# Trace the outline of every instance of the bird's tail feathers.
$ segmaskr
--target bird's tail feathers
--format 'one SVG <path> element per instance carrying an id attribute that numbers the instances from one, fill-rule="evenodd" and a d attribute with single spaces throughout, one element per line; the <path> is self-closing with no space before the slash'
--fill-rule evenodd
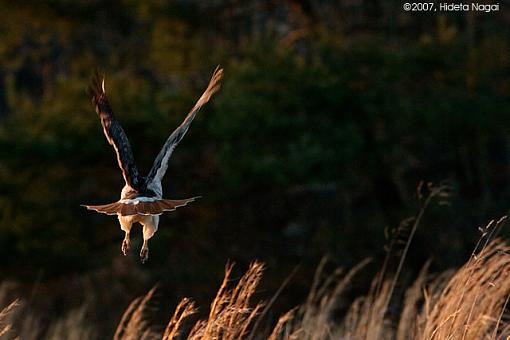
<path id="1" fill-rule="evenodd" d="M 163 199 L 152 201 L 137 201 L 136 199 L 132 200 L 132 203 L 124 202 L 120 201 L 103 205 L 82 205 L 88 209 L 109 215 L 119 215 L 123 216 L 136 215 L 159 215 L 166 211 L 172 211 L 179 207 L 183 206 L 198 199 L 200 197 L 194 197 L 192 198 L 179 200 Z"/>

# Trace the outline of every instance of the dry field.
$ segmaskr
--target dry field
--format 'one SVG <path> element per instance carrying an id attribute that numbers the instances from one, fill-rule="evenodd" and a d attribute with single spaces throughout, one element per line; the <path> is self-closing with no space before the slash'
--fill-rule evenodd
<path id="1" fill-rule="evenodd" d="M 386 273 L 386 263 L 375 277 L 368 292 L 353 300 L 347 312 L 339 316 L 338 307 L 347 290 L 356 284 L 356 275 L 369 261 L 364 261 L 346 273 L 340 269 L 329 274 L 325 273 L 325 259 L 319 265 L 306 301 L 284 314 L 278 320 L 270 321 L 268 316 L 274 300 L 285 291 L 286 281 L 270 301 L 254 301 L 253 296 L 263 276 L 264 264 L 254 261 L 239 280 L 231 280 L 233 264 L 227 264 L 224 279 L 219 286 L 216 296 L 209 307 L 207 317 L 202 319 L 196 317 L 197 308 L 192 300 L 184 299 L 178 304 L 164 329 L 150 322 L 151 316 L 159 312 L 151 306 L 156 288 L 131 302 L 120 320 L 113 338 L 117 340 L 140 339 L 315 339 L 421 339 L 505 339 L 510 333 L 510 322 L 507 305 L 510 294 L 510 246 L 496 236 L 506 218 L 491 222 L 484 228 L 480 228 L 482 235 L 471 256 L 462 267 L 439 274 L 429 274 L 427 263 L 411 285 L 400 289 L 405 291 L 401 298 L 395 298 L 396 288 L 413 236 L 428 205 L 436 199 L 440 200 L 446 197 L 448 191 L 442 186 L 429 186 L 427 196 L 419 195 L 420 208 L 416 216 L 405 223 L 408 232 L 406 242 L 395 273 Z M 11 302 L 4 301 L 5 308 L 0 312 L 0 337 L 8 339 L 96 339 L 96 328 L 85 319 L 87 305 L 77 309 L 50 325 L 42 326 L 21 300 Z"/>

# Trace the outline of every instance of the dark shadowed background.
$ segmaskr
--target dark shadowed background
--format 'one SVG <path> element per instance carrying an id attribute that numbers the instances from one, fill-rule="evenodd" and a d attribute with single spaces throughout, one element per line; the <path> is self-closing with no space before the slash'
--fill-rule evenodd
<path id="1" fill-rule="evenodd" d="M 110 335 L 129 301 L 159 283 L 159 302 L 169 310 L 184 296 L 191 296 L 203 307 L 213 298 L 227 261 L 234 261 L 239 272 L 257 258 L 268 265 L 259 297 L 269 299 L 292 270 L 299 265 L 297 273 L 276 303 L 276 309 L 287 310 L 303 301 L 319 259 L 329 254 L 333 266 L 350 267 L 367 257 L 375 258 L 353 289 L 364 289 L 384 258 L 385 231 L 416 212 L 415 188 L 420 181 L 448 181 L 453 189 L 448 206 L 433 205 L 426 214 L 411 247 L 404 274 L 411 278 L 429 257 L 433 259 L 432 272 L 463 263 L 479 237 L 477 227 L 506 213 L 510 203 L 510 13 L 503 2 L 496 13 L 406 13 L 399 1 L 360 0 L 148 1 L 50 1 L 0 2 L 0 276 L 8 293 L 27 299 L 48 320 L 86 302 L 94 312 L 89 316 L 101 329 L 102 334 Z M 106 73 L 106 89 L 114 111 L 129 136 L 139 168 L 146 173 L 167 136 L 178 126 L 203 90 L 218 63 L 226 70 L 221 89 L 194 121 L 187 135 L 174 152 L 163 186 L 166 198 L 203 197 L 195 203 L 162 216 L 159 230 L 150 243 L 150 261 L 142 266 L 138 260 L 142 231 L 135 226 L 131 254 L 124 258 L 119 250 L 123 235 L 116 218 L 87 211 L 79 204 L 103 204 L 118 200 L 123 181 L 111 146 L 106 142 L 86 89 L 96 66 Z"/>

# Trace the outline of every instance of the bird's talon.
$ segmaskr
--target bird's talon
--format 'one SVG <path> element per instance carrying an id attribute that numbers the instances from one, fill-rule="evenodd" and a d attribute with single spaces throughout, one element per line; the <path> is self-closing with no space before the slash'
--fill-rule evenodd
<path id="1" fill-rule="evenodd" d="M 127 256 L 127 254 L 130 248 L 130 243 L 129 239 L 124 239 L 122 243 L 122 245 L 121 249 L 124 256 Z"/>
<path id="2" fill-rule="evenodd" d="M 140 252 L 140 259 L 142 264 L 146 263 L 149 257 L 149 249 L 147 248 L 142 248 Z"/>

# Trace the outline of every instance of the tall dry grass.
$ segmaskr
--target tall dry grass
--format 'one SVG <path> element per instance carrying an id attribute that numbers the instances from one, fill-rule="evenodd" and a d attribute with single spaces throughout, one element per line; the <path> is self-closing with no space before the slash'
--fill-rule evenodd
<path id="1" fill-rule="evenodd" d="M 271 335 L 271 339 L 414 339 L 418 340 L 439 339 L 506 339 L 510 334 L 510 320 L 507 309 L 510 292 L 510 246 L 500 239 L 493 239 L 495 232 L 503 223 L 504 218 L 497 222 L 491 222 L 485 230 L 479 245 L 465 265 L 453 272 L 446 272 L 428 280 L 427 272 L 428 264 L 422 269 L 414 283 L 407 289 L 401 304 L 400 317 L 396 320 L 387 315 L 387 302 L 391 299 L 393 279 L 386 279 L 377 290 L 378 276 L 374 281 L 367 295 L 354 300 L 345 316 L 338 320 L 332 307 L 339 304 L 339 295 L 332 293 L 344 291 L 346 282 L 352 282 L 351 272 L 342 279 L 336 279 L 336 285 L 325 291 L 322 286 L 314 284 L 310 298 L 294 313 L 282 317 L 276 327 L 277 331 Z M 333 273 L 329 278 L 334 281 L 338 273 Z"/>
<path id="2" fill-rule="evenodd" d="M 113 337 L 114 340 L 138 340 L 136 339 L 144 340 L 157 339 L 158 335 L 157 331 L 153 329 L 151 325 L 146 318 L 147 311 L 151 309 L 150 303 L 156 289 L 154 286 L 148 293 L 143 296 L 139 297 L 132 301 L 124 313 Z"/>
<path id="3" fill-rule="evenodd" d="M 258 331 L 253 325 L 261 317 L 264 303 L 259 301 L 252 301 L 263 274 L 263 265 L 255 261 L 237 283 L 231 281 L 232 265 L 227 265 L 224 278 L 205 318 L 196 320 L 197 308 L 189 298 L 182 299 L 175 309 L 165 327 L 154 325 L 151 316 L 158 311 L 153 306 L 155 288 L 132 302 L 123 314 L 114 336 L 114 340 L 149 339 L 271 339 L 309 339 L 313 340 L 334 339 L 414 339 L 419 340 L 438 339 L 503 339 L 510 334 L 510 319 L 506 309 L 510 293 L 510 247 L 503 240 L 494 238 L 494 232 L 504 221 L 490 223 L 476 250 L 465 264 L 459 269 L 432 276 L 427 272 L 427 264 L 406 291 L 401 300 L 392 298 L 393 277 L 387 277 L 381 282 L 381 273 L 376 276 L 367 294 L 353 300 L 343 318 L 338 315 L 338 307 L 345 302 L 346 294 L 350 287 L 356 285 L 356 274 L 366 266 L 368 259 L 346 273 L 339 269 L 328 275 L 325 274 L 325 261 L 320 263 L 308 297 L 302 304 L 282 315 L 271 330 Z M 97 333 L 93 325 L 86 323 L 85 307 L 74 310 L 67 316 L 43 327 L 31 313 L 16 312 L 25 308 L 16 301 L 4 308 L 0 313 L 0 337 L 27 339 L 97 339 Z M 388 309 L 399 310 L 401 314 L 387 313 Z M 386 304 L 391 300 L 394 307 Z"/>
<path id="4" fill-rule="evenodd" d="M 183 327 L 183 321 L 198 310 L 189 299 L 183 299 L 177 307 L 161 337 L 166 340 L 173 339 L 308 339 L 312 340 L 335 339 L 394 339 L 401 340 L 414 339 L 419 340 L 438 339 L 503 339 L 510 334 L 510 320 L 506 308 L 510 293 L 510 247 L 502 240 L 493 237 L 505 219 L 491 223 L 485 228 L 479 244 L 468 261 L 456 271 L 448 271 L 432 277 L 428 272 L 428 263 L 424 266 L 415 280 L 406 290 L 399 306 L 400 316 L 388 316 L 388 301 L 392 300 L 395 282 L 393 277 L 385 278 L 381 283 L 381 272 L 376 276 L 367 294 L 354 300 L 343 317 L 339 318 L 337 312 L 345 293 L 355 282 L 355 276 L 369 261 L 364 261 L 346 273 L 339 268 L 329 275 L 324 275 L 325 260 L 319 264 L 308 298 L 303 304 L 282 315 L 270 332 L 252 333 L 251 328 L 263 306 L 261 302 L 249 303 L 262 277 L 263 266 L 259 263 L 254 263 L 234 287 L 228 290 L 232 265 L 227 266 L 224 279 L 212 304 L 207 318 L 196 322 L 190 327 Z M 152 295 L 152 290 L 145 297 L 135 300 L 137 306 L 128 308 L 121 326 L 128 319 L 138 320 L 144 315 L 142 311 Z M 133 328 L 123 339 L 143 338 L 146 326 Z M 133 307 L 139 312 L 132 313 Z M 135 324 L 144 325 L 139 320 Z"/>
<path id="5" fill-rule="evenodd" d="M 419 205 L 418 214 L 396 229 L 394 240 L 405 234 L 404 248 L 393 273 L 389 272 L 390 263 L 389 254 L 365 295 L 356 298 L 346 306 L 349 289 L 356 285 L 356 276 L 370 260 L 365 260 L 347 272 L 338 269 L 326 275 L 326 260 L 321 261 L 311 284 L 310 292 L 305 301 L 273 321 L 273 328 L 261 330 L 258 325 L 263 323 L 274 300 L 283 288 L 267 303 L 253 300 L 265 266 L 259 262 L 252 263 L 244 275 L 237 281 L 231 279 L 233 266 L 228 264 L 216 295 L 203 318 L 199 318 L 194 302 L 186 297 L 180 301 L 165 326 L 156 325 L 152 320 L 157 310 L 153 305 L 156 288 L 151 289 L 148 293 L 132 301 L 121 317 L 113 338 L 117 340 L 152 339 L 232 340 L 243 339 L 251 340 L 258 339 L 282 340 L 293 339 L 321 340 L 332 339 L 352 340 L 391 339 L 402 340 L 485 339 L 489 340 L 504 339 L 510 335 L 510 319 L 507 307 L 510 296 L 510 246 L 496 236 L 506 220 L 492 221 L 481 230 L 482 235 L 471 256 L 459 269 L 433 275 L 428 272 L 429 262 L 424 266 L 412 284 L 405 288 L 399 278 L 414 236 L 426 208 L 436 198 L 442 201 L 447 195 L 447 187 L 427 185 L 428 194 L 424 195 L 418 190 Z M 0 336 L 24 339 L 97 339 L 97 329 L 86 320 L 87 306 L 76 309 L 64 317 L 45 325 L 24 306 L 15 301 L 0 311 Z"/>
<path id="6" fill-rule="evenodd" d="M 160 338 L 167 340 L 179 338 L 187 331 L 186 339 L 220 339 L 231 340 L 242 339 L 247 335 L 254 320 L 263 306 L 261 302 L 251 305 L 250 300 L 255 291 L 261 279 L 264 266 L 259 262 L 253 262 L 248 270 L 233 287 L 229 289 L 229 283 L 233 265 L 227 264 L 224 278 L 210 307 L 207 319 L 197 320 L 189 330 L 184 329 L 183 324 L 185 319 L 196 312 L 193 301 L 185 298 L 178 304 L 162 335 L 157 333 L 157 329 L 148 323 L 145 316 L 154 292 L 154 288 L 142 297 L 135 299 L 124 313 L 122 317 L 114 337 L 115 340 L 147 339 Z"/>
<path id="7" fill-rule="evenodd" d="M 423 339 L 498 339 L 502 336 L 510 336 L 510 324 L 508 320 L 508 316 L 505 312 L 510 292 L 510 247 L 501 240 L 497 239 L 492 240 L 490 234 L 503 223 L 503 219 L 495 223 L 491 222 L 485 229 L 484 236 L 479 244 L 480 249 L 473 253 L 469 261 L 454 274 L 441 291 L 425 296 L 425 307 L 420 318 L 419 336 Z"/>

